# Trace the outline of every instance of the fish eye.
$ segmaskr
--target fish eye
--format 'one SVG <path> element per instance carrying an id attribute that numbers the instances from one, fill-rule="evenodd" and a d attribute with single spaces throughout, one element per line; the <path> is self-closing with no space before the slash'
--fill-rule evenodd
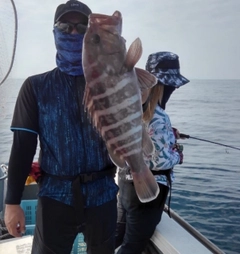
<path id="1" fill-rule="evenodd" d="M 94 34 L 91 39 L 91 40 L 94 44 L 98 44 L 100 41 L 100 36 L 98 34 Z"/>

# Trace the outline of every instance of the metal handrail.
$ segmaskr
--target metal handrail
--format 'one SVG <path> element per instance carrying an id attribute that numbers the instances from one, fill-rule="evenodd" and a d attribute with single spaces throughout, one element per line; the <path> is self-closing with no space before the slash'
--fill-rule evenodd
<path id="1" fill-rule="evenodd" d="M 181 217 L 175 212 L 170 208 L 170 210 L 171 218 L 184 228 L 187 231 L 196 239 L 200 242 L 208 249 L 214 254 L 224 254 L 224 252 L 220 249 L 217 246 L 204 236 L 197 230 L 193 227 Z M 164 212 L 168 213 L 168 207 L 169 206 L 165 205 L 164 210 Z"/>
<path id="2" fill-rule="evenodd" d="M 2 176 L 0 176 L 0 181 L 3 180 L 5 180 L 7 178 L 8 174 L 7 175 L 8 166 L 6 164 L 2 164 L 0 165 L 0 169 L 2 172 Z"/>

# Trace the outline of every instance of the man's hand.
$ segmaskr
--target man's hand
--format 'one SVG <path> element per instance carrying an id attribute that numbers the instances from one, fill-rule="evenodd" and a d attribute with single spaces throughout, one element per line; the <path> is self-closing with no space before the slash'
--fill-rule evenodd
<path id="1" fill-rule="evenodd" d="M 9 233 L 10 234 L 15 237 L 21 237 L 24 232 L 25 234 L 25 217 L 24 212 L 20 205 L 13 205 L 7 204 L 6 203 L 4 220 Z"/>

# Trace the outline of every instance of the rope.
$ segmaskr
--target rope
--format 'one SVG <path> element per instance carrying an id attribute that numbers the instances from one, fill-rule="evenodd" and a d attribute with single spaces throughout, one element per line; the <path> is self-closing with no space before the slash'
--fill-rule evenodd
<path id="1" fill-rule="evenodd" d="M 15 30 L 14 37 L 13 52 L 11 61 L 10 66 L 5 76 L 0 83 L 0 85 L 2 85 L 9 75 L 12 69 L 14 61 L 16 49 L 17 41 L 18 24 L 17 12 L 16 7 L 14 1 L 15 0 L 11 0 L 11 3 L 14 11 L 15 23 Z"/>

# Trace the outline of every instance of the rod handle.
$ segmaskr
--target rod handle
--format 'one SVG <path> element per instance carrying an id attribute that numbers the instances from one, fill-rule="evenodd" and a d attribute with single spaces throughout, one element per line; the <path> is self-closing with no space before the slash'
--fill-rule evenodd
<path id="1" fill-rule="evenodd" d="M 189 139 L 190 137 L 190 136 L 186 134 L 180 133 L 180 138 L 185 138 Z"/>

